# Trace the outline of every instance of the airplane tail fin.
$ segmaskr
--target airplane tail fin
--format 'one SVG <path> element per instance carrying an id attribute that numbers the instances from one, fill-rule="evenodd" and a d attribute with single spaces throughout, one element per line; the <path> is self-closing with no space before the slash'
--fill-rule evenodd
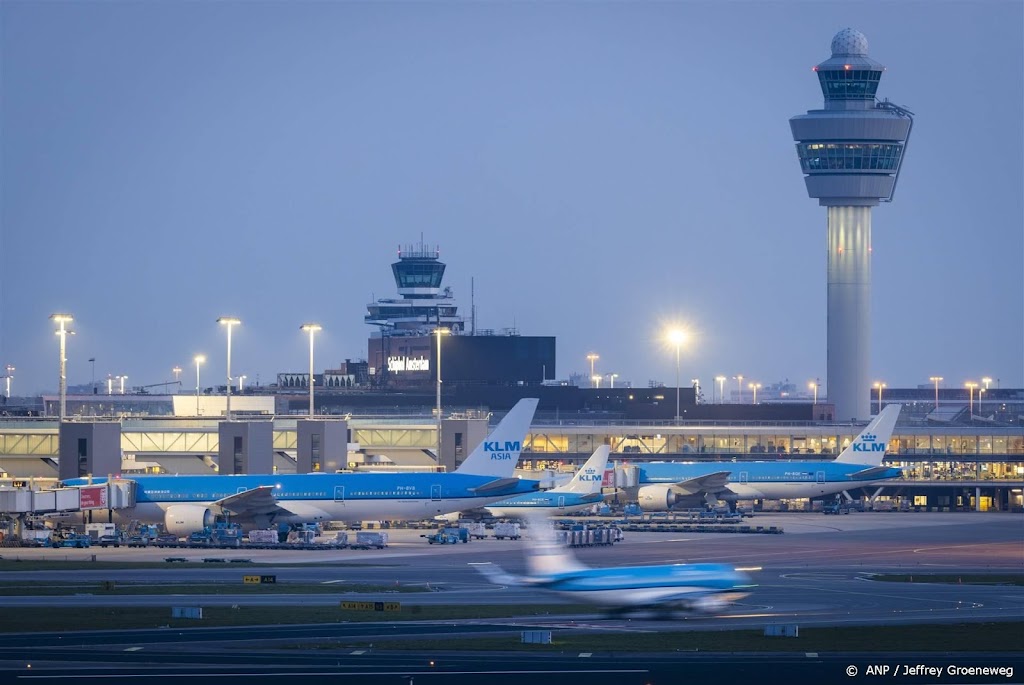
<path id="1" fill-rule="evenodd" d="M 484 440 L 462 463 L 454 472 L 458 473 L 506 478 L 512 477 L 539 400 L 535 398 L 523 398 L 515 405 Z"/>
<path id="2" fill-rule="evenodd" d="M 835 462 L 853 464 L 860 464 L 868 466 L 879 466 L 883 459 L 902 406 L 893 404 L 885 407 L 837 458 Z"/>
<path id="3" fill-rule="evenodd" d="M 562 487 L 553 489 L 554 492 L 568 492 L 584 494 L 600 493 L 610 451 L 609 445 L 601 445 L 575 475 L 569 483 Z"/>
<path id="4" fill-rule="evenodd" d="M 530 577 L 536 579 L 556 574 L 566 573 L 585 570 L 588 568 L 577 559 L 570 549 L 559 541 L 551 521 L 535 513 L 525 517 L 529 526 L 530 538 L 526 546 L 528 572 Z"/>
<path id="5" fill-rule="evenodd" d="M 500 567 L 490 562 L 483 563 L 469 563 L 472 567 L 483 575 L 491 582 L 498 585 L 517 586 L 523 584 L 523 579 L 506 572 Z"/>

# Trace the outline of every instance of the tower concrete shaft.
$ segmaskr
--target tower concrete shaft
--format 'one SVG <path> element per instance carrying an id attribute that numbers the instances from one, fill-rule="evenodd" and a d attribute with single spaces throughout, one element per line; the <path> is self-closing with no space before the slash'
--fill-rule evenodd
<path id="1" fill-rule="evenodd" d="M 827 376 L 829 401 L 838 408 L 843 407 L 847 413 L 837 414 L 837 418 L 862 418 L 867 416 L 870 410 L 869 380 L 870 374 L 871 208 L 864 206 L 844 207 L 830 206 L 828 212 L 827 309 Z"/>
<path id="2" fill-rule="evenodd" d="M 870 414 L 870 387 L 871 207 L 892 199 L 912 124 L 911 112 L 888 102 L 875 102 L 875 94 L 885 67 L 867 57 L 867 40 L 859 31 L 844 28 L 832 40 L 832 57 L 815 67 L 825 101 L 825 108 L 791 118 L 790 123 L 809 196 L 828 208 L 827 312 L 827 394 L 839 420 L 866 419 Z"/>

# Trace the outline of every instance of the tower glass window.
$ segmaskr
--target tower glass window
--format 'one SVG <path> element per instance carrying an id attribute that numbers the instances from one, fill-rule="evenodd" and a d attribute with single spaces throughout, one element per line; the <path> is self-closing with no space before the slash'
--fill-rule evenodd
<path id="1" fill-rule="evenodd" d="M 871 171 L 896 172 L 904 145 L 897 143 L 841 143 L 816 142 L 796 144 L 804 174 L 826 171 Z"/>
<path id="2" fill-rule="evenodd" d="M 874 70 L 844 70 L 822 70 L 818 71 L 819 82 L 826 100 L 843 100 L 874 99 L 882 72 Z"/>

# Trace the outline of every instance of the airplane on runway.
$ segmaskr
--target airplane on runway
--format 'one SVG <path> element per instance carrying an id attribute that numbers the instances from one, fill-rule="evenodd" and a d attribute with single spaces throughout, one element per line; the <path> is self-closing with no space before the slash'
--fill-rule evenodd
<path id="1" fill-rule="evenodd" d="M 610 446 L 604 445 L 598 448 L 567 484 L 545 491 L 521 495 L 490 504 L 484 507 L 491 515 L 498 517 L 520 517 L 526 512 L 540 511 L 552 514 L 569 513 L 582 510 L 604 499 L 601 490 L 610 450 Z"/>
<path id="2" fill-rule="evenodd" d="M 652 610 L 667 617 L 675 609 L 705 613 L 720 613 L 732 602 L 746 596 L 753 587 L 747 574 L 727 564 L 704 563 L 592 568 L 582 565 L 567 547 L 559 543 L 549 522 L 531 517 L 529 529 L 532 538 L 527 547 L 527 576 L 516 576 L 508 573 L 490 562 L 470 564 L 492 582 L 500 585 L 533 587 L 557 593 L 572 600 L 606 607 L 612 615 L 641 610 Z"/>
<path id="3" fill-rule="evenodd" d="M 834 461 L 798 461 L 714 463 L 672 462 L 655 462 L 639 466 L 639 487 L 637 494 L 639 506 L 646 511 L 666 511 L 687 500 L 702 498 L 702 502 L 714 505 L 720 500 L 806 498 L 839 493 L 848 489 L 866 486 L 902 476 L 901 469 L 882 466 L 882 461 L 902 405 L 887 405 Z"/>
<path id="4" fill-rule="evenodd" d="M 250 475 L 169 475 L 135 476 L 126 480 L 135 481 L 135 507 L 112 510 L 115 522 L 163 523 L 170 534 L 185 535 L 211 525 L 218 514 L 249 527 L 266 527 L 280 523 L 313 523 L 322 521 L 415 520 L 478 506 L 538 490 L 539 482 L 512 477 L 539 400 L 530 398 L 520 400 L 463 463 L 453 473 L 329 473 Z M 104 483 L 106 478 L 64 480 L 65 487 Z"/>

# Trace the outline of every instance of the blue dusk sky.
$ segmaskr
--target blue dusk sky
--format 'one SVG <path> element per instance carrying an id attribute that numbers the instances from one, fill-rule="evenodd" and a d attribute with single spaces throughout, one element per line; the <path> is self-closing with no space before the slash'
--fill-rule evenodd
<path id="1" fill-rule="evenodd" d="M 478 327 L 557 337 L 558 377 L 588 372 L 587 352 L 598 353 L 597 372 L 619 374 L 618 383 L 675 382 L 675 354 L 663 341 L 664 328 L 678 321 L 693 333 L 680 359 L 683 379 L 741 375 L 763 383 L 826 378 L 826 212 L 806 192 L 787 120 L 823 104 L 813 66 L 829 57 L 833 34 L 849 26 L 867 35 L 871 57 L 887 66 L 878 94 L 915 112 L 915 125 L 895 199 L 873 213 L 872 374 L 892 387 L 916 386 L 940 374 L 948 387 L 988 375 L 1005 387 L 1024 387 L 1024 4 L 1018 1 L 920 2 L 5 2 L 0 3 L 0 364 L 14 365 L 14 395 L 56 390 L 58 351 L 50 314 L 64 310 L 76 317 L 68 347 L 68 384 L 90 383 L 94 357 L 96 378 L 126 374 L 132 386 L 170 381 L 175 364 L 194 374 L 192 355 L 206 353 L 203 381 L 224 383 L 226 336 L 216 317 L 236 315 L 231 371 L 267 384 L 280 372 L 307 369 L 306 320 L 324 325 L 316 344 L 317 371 L 366 356 L 366 304 L 396 294 L 390 268 L 400 244 L 437 244 L 461 310 L 469 316 L 471 278 L 475 279 Z"/>

